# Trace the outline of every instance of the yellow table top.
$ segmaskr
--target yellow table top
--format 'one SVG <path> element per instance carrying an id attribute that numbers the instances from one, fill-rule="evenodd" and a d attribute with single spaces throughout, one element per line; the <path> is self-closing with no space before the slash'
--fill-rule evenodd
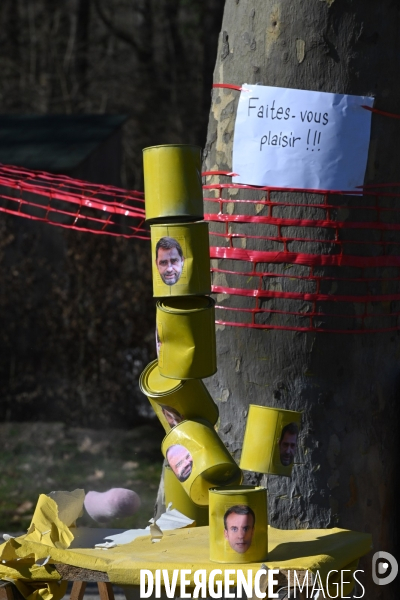
<path id="1" fill-rule="evenodd" d="M 206 569 L 207 575 L 214 569 L 260 569 L 260 563 L 238 564 L 222 564 L 209 561 L 208 527 L 198 527 L 164 532 L 163 538 L 157 543 L 152 543 L 150 536 L 139 537 L 131 543 L 108 549 L 83 548 L 67 549 L 57 548 L 33 541 L 23 541 L 23 537 L 11 541 L 15 551 L 15 558 L 11 559 L 11 553 L 2 551 L 5 545 L 0 546 L 0 556 L 8 554 L 11 560 L 0 566 L 0 576 L 10 570 L 8 576 L 16 576 L 16 569 L 22 578 L 37 579 L 52 579 L 50 564 L 46 565 L 49 572 L 42 572 L 45 567 L 31 566 L 25 560 L 34 553 L 35 561 L 49 557 L 49 563 L 59 562 L 78 567 L 106 572 L 111 582 L 122 585 L 139 585 L 140 569 L 147 569 L 153 572 L 158 569 L 167 569 L 171 575 L 174 569 Z M 269 568 L 280 569 L 319 571 L 322 576 L 333 569 L 339 570 L 353 563 L 371 550 L 371 535 L 339 529 L 318 530 L 314 529 L 296 530 L 280 530 L 269 526 L 269 553 L 265 563 Z M 16 557 L 25 559 L 21 565 L 16 562 Z"/>
<path id="2" fill-rule="evenodd" d="M 140 570 L 167 570 L 170 578 L 175 569 L 188 569 L 193 574 L 187 576 L 194 587 L 193 572 L 200 569 L 206 570 L 207 578 L 214 569 L 253 570 L 253 575 L 260 569 L 261 563 L 235 564 L 222 564 L 209 561 L 209 527 L 192 527 L 165 532 L 161 540 L 153 544 L 149 535 L 138 537 L 132 542 L 107 549 L 88 547 L 74 547 L 74 534 L 79 539 L 76 528 L 67 526 L 59 517 L 57 504 L 49 497 L 41 494 L 28 534 L 9 540 L 0 546 L 0 579 L 10 579 L 15 581 L 19 588 L 28 600 L 59 600 L 62 596 L 62 587 L 56 582 L 62 577 L 52 564 L 59 563 L 106 573 L 110 582 L 120 585 L 140 585 Z M 323 530 L 316 529 L 284 530 L 269 527 L 268 536 L 269 555 L 264 562 L 271 569 L 307 571 L 316 572 L 324 579 L 330 570 L 356 569 L 359 558 L 371 550 L 371 535 L 336 528 Z M 29 588 L 40 587 L 30 594 Z M 236 581 L 236 574 L 231 577 Z"/>

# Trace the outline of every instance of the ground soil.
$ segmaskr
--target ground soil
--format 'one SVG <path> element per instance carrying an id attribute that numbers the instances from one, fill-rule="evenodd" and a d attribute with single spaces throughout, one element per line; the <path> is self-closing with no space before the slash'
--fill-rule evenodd
<path id="1" fill-rule="evenodd" d="M 132 528 L 145 527 L 152 516 L 162 467 L 162 456 L 160 448 L 163 432 L 159 426 L 146 425 L 130 430 L 113 429 L 101 430 L 74 427 L 69 429 L 61 423 L 4 423 L 0 424 L 0 438 L 2 450 L 0 454 L 0 532 L 18 532 L 26 530 L 29 525 L 39 494 L 57 490 L 71 491 L 82 487 L 86 492 L 93 490 L 102 492 L 114 487 L 130 488 L 140 495 L 142 504 L 138 512 L 132 517 L 112 522 L 106 525 L 117 528 Z M 79 521 L 78 525 L 98 526 L 86 513 Z"/>

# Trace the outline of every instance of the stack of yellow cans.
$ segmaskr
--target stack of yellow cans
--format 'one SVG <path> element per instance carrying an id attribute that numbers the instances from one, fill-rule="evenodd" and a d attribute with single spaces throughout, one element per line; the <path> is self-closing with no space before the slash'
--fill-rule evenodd
<path id="1" fill-rule="evenodd" d="M 210 297 L 211 289 L 208 223 L 204 222 L 201 174 L 201 148 L 189 145 L 166 145 L 146 148 L 144 152 L 144 173 L 146 220 L 150 223 L 152 256 L 153 294 L 157 299 L 155 337 L 158 358 L 147 366 L 140 377 L 140 388 L 148 398 L 166 432 L 162 445 L 162 451 L 167 460 L 170 470 L 165 478 L 166 502 L 188 507 L 199 509 L 197 524 L 205 524 L 204 507 L 209 504 L 209 488 L 241 483 L 242 477 L 241 471 L 215 431 L 214 426 L 218 418 L 218 409 L 202 381 L 217 371 L 214 302 Z M 184 491 L 189 501 L 182 504 L 182 495 L 177 489 Z"/>

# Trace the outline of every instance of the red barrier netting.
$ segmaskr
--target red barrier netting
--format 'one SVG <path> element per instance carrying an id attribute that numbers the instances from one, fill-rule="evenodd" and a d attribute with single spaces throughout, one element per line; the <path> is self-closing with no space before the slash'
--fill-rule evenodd
<path id="1" fill-rule="evenodd" d="M 400 184 L 389 184 L 373 187 L 367 186 L 358 193 L 283 189 L 223 183 L 204 184 L 206 208 L 205 219 L 210 222 L 212 290 L 217 297 L 217 324 L 252 328 L 345 333 L 361 333 L 399 330 L 400 302 L 400 203 Z M 150 236 L 145 224 L 144 199 L 142 193 L 14 167 L 0 166 L 0 212 L 20 216 L 79 231 L 149 240 Z M 202 175 L 233 175 L 222 171 Z"/>
<path id="2" fill-rule="evenodd" d="M 141 192 L 124 190 L 111 186 L 91 183 L 70 178 L 65 176 L 27 170 L 17 167 L 0 165 L 0 212 L 44 222 L 66 228 L 81 231 L 129 238 L 150 239 L 148 229 L 145 225 L 144 196 Z"/>
<path id="3" fill-rule="evenodd" d="M 356 193 L 259 187 L 228 183 L 204 184 L 206 218 L 210 223 L 210 251 L 213 279 L 212 293 L 217 294 L 217 323 L 223 325 L 268 329 L 346 333 L 360 333 L 398 330 L 400 311 L 400 184 L 390 184 L 395 191 L 389 191 L 389 186 L 366 187 Z M 211 172 L 203 175 L 216 175 Z"/>

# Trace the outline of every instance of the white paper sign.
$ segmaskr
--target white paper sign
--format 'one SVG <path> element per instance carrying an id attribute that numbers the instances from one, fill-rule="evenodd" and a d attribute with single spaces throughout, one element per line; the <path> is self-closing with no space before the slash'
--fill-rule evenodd
<path id="1" fill-rule="evenodd" d="M 261 186 L 335 190 L 352 190 L 363 184 L 368 155 L 371 121 L 371 112 L 362 108 L 362 104 L 372 108 L 374 98 L 368 97 L 243 84 L 238 107 L 234 136 L 232 170 L 239 175 L 233 178 L 233 182 Z"/>

